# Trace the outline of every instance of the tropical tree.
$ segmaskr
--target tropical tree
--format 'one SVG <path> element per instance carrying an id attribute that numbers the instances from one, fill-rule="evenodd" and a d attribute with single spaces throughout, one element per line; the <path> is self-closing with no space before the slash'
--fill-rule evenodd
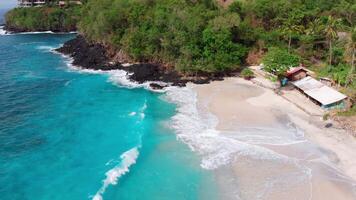
<path id="1" fill-rule="evenodd" d="M 314 20 L 310 22 L 309 21 L 308 27 L 305 32 L 306 32 L 307 35 L 319 35 L 322 31 L 322 23 L 320 19 L 321 18 L 318 18 Z"/>
<path id="2" fill-rule="evenodd" d="M 302 25 L 302 21 L 304 17 L 304 13 L 300 8 L 296 8 L 289 12 L 287 17 L 281 20 L 282 22 L 281 31 L 282 33 L 288 41 L 288 50 L 290 53 L 292 38 L 294 36 L 300 34 L 304 32 L 304 26 Z"/>
<path id="3" fill-rule="evenodd" d="M 339 4 L 336 4 L 332 11 L 336 12 L 334 13 L 336 14 L 344 19 L 347 23 L 347 24 L 351 26 L 351 27 L 355 25 L 356 21 L 356 1 L 354 0 L 341 0 Z"/>
<path id="4" fill-rule="evenodd" d="M 333 51 L 333 41 L 335 41 L 338 37 L 338 36 L 337 32 L 341 25 L 341 20 L 339 19 L 337 19 L 331 16 L 329 16 L 326 21 L 326 22 L 323 27 L 323 31 L 329 45 L 329 65 L 333 64 L 332 63 Z"/>
<path id="5" fill-rule="evenodd" d="M 303 32 L 303 29 L 304 27 L 300 25 L 293 24 L 289 24 L 285 26 L 282 29 L 282 34 L 286 36 L 288 40 L 288 52 L 290 52 L 292 39 L 293 35 L 299 34 Z"/>

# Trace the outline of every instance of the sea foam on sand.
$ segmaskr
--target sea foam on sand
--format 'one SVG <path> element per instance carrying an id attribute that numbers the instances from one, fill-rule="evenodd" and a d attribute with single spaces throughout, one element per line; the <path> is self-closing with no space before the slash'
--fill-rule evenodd
<path id="1" fill-rule="evenodd" d="M 209 112 L 198 107 L 197 102 L 197 94 L 190 86 L 183 88 L 171 87 L 166 89 L 167 100 L 178 105 L 177 113 L 172 120 L 172 126 L 176 131 L 179 139 L 187 144 L 194 151 L 198 152 L 202 157 L 201 167 L 208 169 L 216 169 L 221 166 L 229 164 L 240 157 L 249 156 L 255 159 L 268 160 L 273 160 L 281 162 L 294 162 L 294 160 L 263 147 L 247 143 L 221 134 L 216 128 L 219 120 Z"/>
<path id="2" fill-rule="evenodd" d="M 345 175 L 335 167 L 335 163 L 330 160 L 333 156 L 332 152 L 322 148 L 308 140 L 310 135 L 310 129 L 306 129 L 290 117 L 302 117 L 306 120 L 310 119 L 298 110 L 296 111 L 290 103 L 279 97 L 272 91 L 259 88 L 251 83 L 238 78 L 232 78 L 222 81 L 214 82 L 208 85 L 190 85 L 181 91 L 168 92 L 169 99 L 178 104 L 178 113 L 173 119 L 173 126 L 177 130 L 178 138 L 190 145 L 192 149 L 200 154 L 202 158 L 202 167 L 216 172 L 220 178 L 219 184 L 223 191 L 224 199 L 266 199 L 270 200 L 295 199 L 331 200 L 336 199 L 352 200 L 356 197 L 355 182 Z M 322 196 L 327 193 L 327 198 Z"/>

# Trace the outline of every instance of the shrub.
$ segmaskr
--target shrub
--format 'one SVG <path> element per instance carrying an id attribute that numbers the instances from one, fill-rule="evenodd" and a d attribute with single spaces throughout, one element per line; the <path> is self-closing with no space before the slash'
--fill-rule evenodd
<path id="1" fill-rule="evenodd" d="M 268 53 L 264 56 L 262 60 L 264 65 L 264 68 L 266 71 L 276 75 L 280 78 L 283 77 L 288 69 L 292 67 L 298 66 L 300 62 L 300 57 L 297 55 L 290 53 L 289 53 L 287 49 L 278 48 L 276 47 L 271 47 L 273 48 L 269 48 Z"/>
<path id="2" fill-rule="evenodd" d="M 340 64 L 333 66 L 329 66 L 322 68 L 319 72 L 319 76 L 322 76 L 331 78 L 339 85 L 343 86 L 346 84 L 347 78 L 351 69 L 351 66 L 347 64 L 342 63 L 338 63 Z"/>
<path id="3" fill-rule="evenodd" d="M 244 68 L 241 72 L 241 76 L 246 79 L 250 79 L 254 77 L 254 73 L 251 69 L 247 68 Z"/>

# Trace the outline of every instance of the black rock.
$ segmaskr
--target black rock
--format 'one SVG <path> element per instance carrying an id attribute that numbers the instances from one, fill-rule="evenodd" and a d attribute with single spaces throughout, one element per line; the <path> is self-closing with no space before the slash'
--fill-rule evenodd
<path id="1" fill-rule="evenodd" d="M 120 69 L 122 69 L 132 73 L 132 74 L 130 77 L 130 79 L 135 81 L 139 83 L 143 83 L 147 81 L 159 81 L 161 80 L 162 72 L 160 69 L 159 65 L 143 63 L 141 64 L 135 64 L 128 67 L 124 67 Z"/>
<path id="2" fill-rule="evenodd" d="M 160 90 L 166 87 L 166 84 L 165 86 L 155 83 L 150 83 L 150 87 L 155 90 Z"/>
<path id="3" fill-rule="evenodd" d="M 196 84 L 206 84 L 210 83 L 211 80 L 207 78 L 201 78 L 191 81 Z"/>
<path id="4" fill-rule="evenodd" d="M 61 47 L 57 51 L 70 56 L 74 59 L 73 64 L 74 65 L 82 67 L 82 68 L 98 70 L 109 70 L 118 69 L 121 65 L 112 65 L 108 64 L 108 58 L 106 55 L 106 49 L 102 45 L 98 44 L 92 44 L 87 42 L 84 37 L 79 35 L 74 39 L 67 42 Z"/>
<path id="5" fill-rule="evenodd" d="M 192 82 L 198 84 L 206 84 L 213 80 L 221 80 L 223 76 L 222 75 L 212 76 L 208 74 L 201 74 L 198 78 L 184 79 L 181 74 L 174 70 L 170 70 L 163 67 L 159 64 L 145 63 L 135 64 L 128 66 L 123 66 L 119 63 L 114 64 L 110 62 L 110 57 L 106 55 L 108 55 L 108 50 L 103 46 L 101 44 L 88 42 L 83 36 L 79 35 L 77 37 L 65 43 L 61 48 L 57 49 L 58 52 L 71 56 L 74 59 L 73 64 L 80 67 L 87 69 L 100 70 L 115 70 L 119 69 L 122 70 L 127 71 L 129 75 L 129 79 L 135 82 L 141 83 L 141 84 L 147 81 L 159 81 L 169 83 L 174 86 L 185 87 L 187 82 Z M 152 83 L 151 87 L 155 89 L 162 89 L 162 85 Z"/>

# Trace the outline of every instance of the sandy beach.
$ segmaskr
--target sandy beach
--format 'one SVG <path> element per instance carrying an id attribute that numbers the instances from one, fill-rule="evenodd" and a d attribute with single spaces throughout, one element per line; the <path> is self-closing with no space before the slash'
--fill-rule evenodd
<path id="1" fill-rule="evenodd" d="M 324 128 L 325 124 L 320 117 L 311 116 L 276 94 L 271 90 L 255 85 L 251 82 L 238 78 L 229 78 L 223 81 L 217 81 L 207 85 L 189 85 L 196 92 L 198 112 L 203 116 L 210 112 L 217 120 L 215 127 L 217 133 L 224 143 L 216 144 L 222 146 L 213 151 L 223 150 L 225 155 L 224 165 L 216 170 L 223 193 L 222 199 L 233 199 L 252 200 L 257 199 L 280 200 L 290 199 L 297 200 L 356 200 L 356 159 L 355 155 L 356 147 L 356 139 L 342 129 L 334 128 Z"/>

